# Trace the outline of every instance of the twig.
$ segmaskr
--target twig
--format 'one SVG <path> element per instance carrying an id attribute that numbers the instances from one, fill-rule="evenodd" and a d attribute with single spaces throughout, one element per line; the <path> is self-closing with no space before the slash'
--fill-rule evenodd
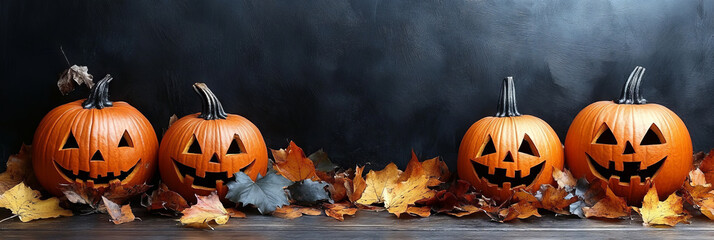
<path id="1" fill-rule="evenodd" d="M 64 51 L 63 52 L 63 48 L 64 47 L 60 46 L 60 49 L 63 56 L 66 61 L 66 62 L 68 65 L 68 67 L 71 67 L 71 65 Z"/>
<path id="2" fill-rule="evenodd" d="M 20 215 L 17 214 L 10 216 L 1 220 L 0 219 L 0 223 L 5 221 L 19 216 Z"/>

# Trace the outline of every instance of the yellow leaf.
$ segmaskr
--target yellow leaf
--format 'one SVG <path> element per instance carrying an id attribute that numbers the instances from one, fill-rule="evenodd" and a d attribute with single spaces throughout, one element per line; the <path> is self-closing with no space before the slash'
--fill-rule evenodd
<path id="1" fill-rule="evenodd" d="M 644 198 L 642 205 L 642 208 L 633 207 L 633 209 L 641 214 L 645 226 L 662 225 L 674 226 L 678 223 L 688 223 L 688 219 L 692 217 L 683 209 L 683 203 L 682 198 L 678 196 L 674 193 L 669 196 L 664 202 L 660 202 L 658 196 L 655 186 L 653 186 L 647 193 Z"/>
<path id="2" fill-rule="evenodd" d="M 390 188 L 395 185 L 401 171 L 397 167 L 394 163 L 391 163 L 382 170 L 376 172 L 372 170 L 367 174 L 365 178 L 366 186 L 365 190 L 364 190 L 360 199 L 356 201 L 356 203 L 366 205 L 377 203 L 384 203 L 383 193 L 385 188 Z"/>
<path id="3" fill-rule="evenodd" d="M 220 225 L 225 224 L 228 220 L 230 216 L 229 212 L 224 207 L 215 191 L 208 196 L 202 196 L 196 195 L 197 203 L 189 208 L 182 211 L 183 215 L 179 221 L 185 226 L 199 228 L 213 228 L 208 224 L 212 221 Z"/>
<path id="4" fill-rule="evenodd" d="M 435 191 L 428 188 L 430 177 L 425 175 L 420 175 L 409 179 L 406 181 L 398 183 L 392 187 L 386 187 L 383 191 L 384 204 L 388 211 L 398 216 L 407 211 L 409 206 L 413 204 L 417 201 L 426 198 L 430 198 L 435 195 Z"/>
<path id="5" fill-rule="evenodd" d="M 33 190 L 25 185 L 23 182 L 6 191 L 4 194 L 0 195 L 0 207 L 10 209 L 12 213 L 18 216 L 22 222 L 26 222 L 37 219 L 50 218 L 55 218 L 61 216 L 72 216 L 72 212 L 70 210 L 62 209 L 59 205 L 59 199 L 54 197 L 44 200 L 40 200 L 40 195 L 39 191 Z"/>

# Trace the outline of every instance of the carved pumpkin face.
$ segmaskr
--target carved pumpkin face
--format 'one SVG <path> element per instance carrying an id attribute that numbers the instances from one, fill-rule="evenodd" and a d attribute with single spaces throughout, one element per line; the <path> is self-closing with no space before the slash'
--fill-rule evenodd
<path id="1" fill-rule="evenodd" d="M 186 116 L 173 123 L 164 136 L 161 144 L 159 160 L 162 179 L 167 186 L 180 194 L 188 200 L 195 200 L 194 194 L 207 195 L 214 191 L 218 192 L 219 196 L 224 197 L 227 191 L 226 183 L 233 181 L 235 172 L 244 172 L 254 180 L 258 174 L 266 175 L 268 158 L 267 149 L 260 132 L 255 125 L 241 116 L 225 113 L 217 99 L 204 84 L 195 84 L 195 89 L 205 99 L 203 112 Z"/>
<path id="2" fill-rule="evenodd" d="M 662 105 L 647 103 L 639 97 L 638 88 L 644 68 L 638 67 L 631 75 L 623 91 L 623 96 L 617 101 L 602 101 L 591 104 L 582 110 L 573 121 L 566 137 L 565 146 L 568 165 L 575 177 L 587 177 L 589 181 L 597 177 L 607 182 L 615 194 L 626 198 L 631 205 L 639 205 L 650 186 L 645 183 L 649 180 L 653 181 L 656 185 L 660 198 L 664 198 L 680 188 L 692 166 L 692 146 L 687 128 L 677 115 Z"/>
<path id="3" fill-rule="evenodd" d="M 547 123 L 536 117 L 528 115 L 520 115 L 516 109 L 512 78 L 507 78 L 504 82 L 504 89 L 501 94 L 502 99 L 497 116 L 484 118 L 473 124 L 464 137 L 459 150 L 458 167 L 460 178 L 468 181 L 485 196 L 490 197 L 499 202 L 509 199 L 514 189 L 521 188 L 528 190 L 537 190 L 541 184 L 553 183 L 552 174 L 553 167 L 563 169 L 563 150 L 558 136 Z"/>
<path id="4" fill-rule="evenodd" d="M 150 123 L 140 112 L 125 102 L 109 102 L 106 98 L 107 85 L 111 78 L 107 77 L 96 84 L 89 99 L 72 102 L 58 107 L 49 112 L 41 122 L 35 134 L 33 142 L 33 167 L 39 182 L 54 195 L 61 196 L 58 184 L 67 184 L 75 182 L 82 182 L 91 187 L 102 187 L 117 181 L 126 186 L 131 186 L 145 183 L 152 175 L 155 170 L 158 147 L 158 141 Z"/>

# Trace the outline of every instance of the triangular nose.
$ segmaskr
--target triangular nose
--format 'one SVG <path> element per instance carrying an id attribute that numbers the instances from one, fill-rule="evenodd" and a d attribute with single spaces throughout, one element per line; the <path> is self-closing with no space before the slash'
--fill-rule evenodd
<path id="1" fill-rule="evenodd" d="M 217 153 L 214 153 L 212 157 L 209 161 L 209 162 L 216 163 L 220 163 L 219 159 L 217 155 Z"/>
<path id="2" fill-rule="evenodd" d="M 510 151 L 509 151 L 503 161 L 504 162 L 514 162 L 514 160 Z"/>
<path id="3" fill-rule="evenodd" d="M 104 161 L 104 159 L 102 155 L 98 149 L 93 156 L 92 156 L 90 160 L 93 161 Z"/>
<path id="4" fill-rule="evenodd" d="M 634 154 L 635 152 L 634 148 L 633 147 L 630 142 L 631 141 L 627 141 L 626 144 L 623 154 L 623 155 L 630 154 Z"/>

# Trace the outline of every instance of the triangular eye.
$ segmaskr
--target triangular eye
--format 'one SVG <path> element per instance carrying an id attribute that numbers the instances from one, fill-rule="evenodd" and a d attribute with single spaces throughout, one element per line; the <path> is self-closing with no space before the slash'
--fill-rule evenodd
<path id="1" fill-rule="evenodd" d="M 62 149 L 78 149 L 79 147 L 77 142 L 71 130 L 68 136 L 63 145 Z"/>
<path id="2" fill-rule="evenodd" d="M 236 133 L 227 151 L 226 155 L 231 154 L 236 154 L 245 153 L 245 148 L 240 138 Z"/>
<path id="3" fill-rule="evenodd" d="M 187 148 L 186 153 L 196 154 L 200 154 L 202 153 L 201 148 L 195 136 L 195 134 L 190 141 L 191 141 L 190 146 Z"/>
<path id="4" fill-rule="evenodd" d="M 640 145 L 653 145 L 666 143 L 659 128 L 654 124 L 653 123 L 646 133 L 641 142 Z"/>
<path id="5" fill-rule="evenodd" d="M 125 130 L 122 137 L 119 142 L 118 147 L 133 147 L 133 142 L 127 131 Z"/>
<path id="6" fill-rule="evenodd" d="M 490 154 L 496 153 L 496 149 L 494 144 L 490 136 L 488 136 L 488 140 L 486 144 L 484 145 L 483 149 L 479 155 L 480 156 L 484 156 Z"/>
<path id="7" fill-rule="evenodd" d="M 522 153 L 538 157 L 540 156 L 537 149 L 530 138 L 526 133 L 522 142 L 520 146 L 518 151 Z"/>
<path id="8" fill-rule="evenodd" d="M 617 141 L 614 135 L 610 129 L 607 125 L 608 124 L 603 124 L 600 130 L 600 132 L 598 136 L 595 141 L 595 143 L 600 144 L 602 144 L 617 145 Z"/>

